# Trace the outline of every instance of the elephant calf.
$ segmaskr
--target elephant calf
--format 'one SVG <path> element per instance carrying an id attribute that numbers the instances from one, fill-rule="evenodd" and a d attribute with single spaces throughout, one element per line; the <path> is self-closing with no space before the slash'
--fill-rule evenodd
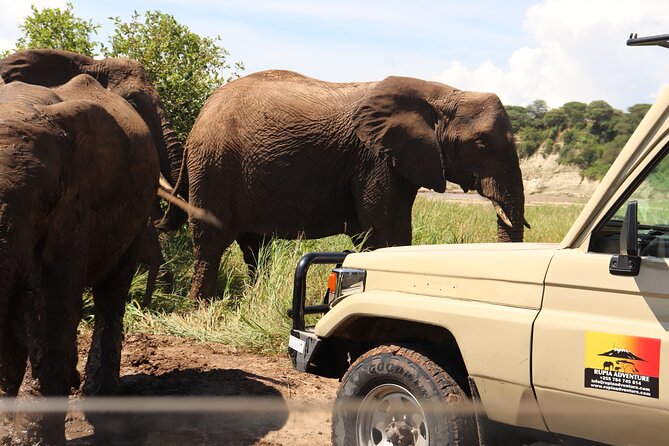
<path id="1" fill-rule="evenodd" d="M 123 314 L 131 280 L 136 268 L 138 250 L 158 188 L 159 160 L 150 132 L 143 120 L 125 100 L 105 89 L 89 75 L 79 75 L 57 89 L 16 82 L 0 85 L 0 396 L 16 396 L 29 360 L 33 379 L 29 383 L 33 396 L 65 396 L 76 381 L 76 338 L 84 288 L 91 287 L 94 297 L 95 325 L 87 364 L 84 390 L 86 394 L 113 394 L 118 390 Z M 48 413 L 15 420 L 24 424 L 17 432 L 23 430 L 29 444 L 65 444 L 63 413 Z"/>
<path id="2" fill-rule="evenodd" d="M 195 260 L 195 271 L 190 297 L 194 299 L 214 295 L 218 267 L 223 250 L 236 240 L 243 250 L 247 263 L 253 266 L 264 237 L 294 238 L 301 236 L 316 238 L 342 233 L 354 236 L 370 231 L 365 245 L 370 248 L 411 244 L 411 209 L 419 187 L 425 187 L 443 193 L 447 180 L 459 184 L 465 191 L 474 190 L 491 200 L 497 212 L 500 241 L 522 241 L 524 220 L 523 184 L 509 118 L 497 95 L 463 91 L 438 83 L 403 77 L 389 77 L 380 82 L 358 83 L 328 83 L 288 71 L 265 71 L 240 78 L 220 88 L 206 103 L 187 140 L 185 157 L 188 189 L 180 192 L 189 196 L 191 204 L 211 210 L 224 224 L 221 231 L 196 221 L 191 222 Z"/>

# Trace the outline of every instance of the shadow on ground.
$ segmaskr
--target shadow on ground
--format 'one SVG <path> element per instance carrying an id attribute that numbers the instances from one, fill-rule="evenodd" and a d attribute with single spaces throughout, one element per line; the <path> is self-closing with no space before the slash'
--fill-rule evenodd
<path id="1" fill-rule="evenodd" d="M 129 412 L 103 412 L 89 413 L 87 419 L 93 427 L 94 433 L 81 436 L 68 442 L 72 446 L 107 445 L 224 445 L 246 446 L 254 444 L 269 432 L 280 429 L 286 423 L 289 413 L 287 404 L 278 390 L 269 386 L 265 382 L 277 383 L 269 378 L 234 369 L 205 371 L 194 369 L 171 371 L 160 375 L 141 374 L 129 375 L 121 377 L 121 395 L 128 404 Z M 159 397 L 164 397 L 165 404 L 156 412 L 142 412 L 143 397 L 147 397 L 154 403 L 163 403 Z M 69 423 L 77 423 L 76 414 Z M 185 403 L 182 408 L 179 399 Z M 197 407 L 200 400 L 202 407 Z"/>

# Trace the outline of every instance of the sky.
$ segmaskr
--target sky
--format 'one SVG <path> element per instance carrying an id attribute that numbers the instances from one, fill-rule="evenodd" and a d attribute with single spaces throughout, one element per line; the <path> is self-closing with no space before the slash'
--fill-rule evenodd
<path id="1" fill-rule="evenodd" d="M 642 36 L 669 34 L 669 11 L 666 0 L 466 0 L 291 0 L 111 0 L 71 0 L 75 16 L 103 25 L 97 40 L 104 41 L 114 31 L 110 16 L 128 20 L 134 11 L 158 10 L 170 14 L 200 36 L 221 37 L 220 44 L 229 51 L 231 61 L 243 61 L 246 74 L 267 69 L 288 69 L 321 79 L 335 82 L 380 80 L 390 75 L 408 76 L 441 82 L 465 90 L 495 92 L 506 105 L 527 105 L 538 99 L 544 99 L 550 107 L 558 107 L 570 101 L 604 100 L 621 111 L 636 103 L 651 103 L 669 81 L 669 49 L 658 47 L 626 47 L 626 41 L 631 32 Z M 0 50 L 11 49 L 21 33 L 18 27 L 31 12 L 30 6 L 65 8 L 65 0 L 0 0 Z"/>

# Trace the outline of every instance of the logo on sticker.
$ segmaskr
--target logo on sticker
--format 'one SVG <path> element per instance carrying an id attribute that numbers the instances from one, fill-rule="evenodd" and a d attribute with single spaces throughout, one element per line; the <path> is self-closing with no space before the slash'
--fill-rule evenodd
<path id="1" fill-rule="evenodd" d="M 660 339 L 594 332 L 586 332 L 585 353 L 585 387 L 590 388 L 655 398 L 659 397 Z"/>

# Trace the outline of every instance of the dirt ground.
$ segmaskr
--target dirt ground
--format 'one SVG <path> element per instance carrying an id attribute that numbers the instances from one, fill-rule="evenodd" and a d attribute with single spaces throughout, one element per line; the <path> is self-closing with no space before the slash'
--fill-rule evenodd
<path id="1" fill-rule="evenodd" d="M 288 355 L 264 356 L 236 352 L 220 344 L 205 344 L 173 337 L 146 335 L 126 335 L 122 353 L 121 378 L 122 398 L 112 402 L 121 406 L 121 412 L 101 413 L 89 423 L 81 412 L 69 412 L 66 427 L 68 445 L 84 446 L 104 444 L 125 445 L 250 445 L 274 446 L 325 445 L 330 443 L 330 410 L 338 385 L 337 381 L 297 372 L 293 369 Z M 80 345 L 79 368 L 85 364 L 87 340 L 84 336 Z"/>

